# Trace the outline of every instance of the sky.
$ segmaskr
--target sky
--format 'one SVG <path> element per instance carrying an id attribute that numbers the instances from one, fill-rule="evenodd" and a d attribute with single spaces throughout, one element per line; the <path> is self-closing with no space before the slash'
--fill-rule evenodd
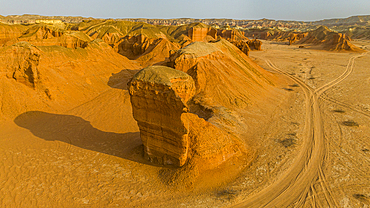
<path id="1" fill-rule="evenodd" d="M 328 19 L 333 18 L 344 18 L 357 15 L 370 15 L 370 0 L 307 0 L 303 1 L 293 0 L 207 0 L 203 1 L 197 0 L 184 0 L 180 1 L 176 0 L 0 0 L 0 15 L 6 16 L 16 14 L 36 14 L 50 16 L 78 16 L 100 18 L 181 18 L 185 17 L 190 18 L 220 18 L 243 19 L 253 20 L 265 18 L 279 20 L 300 20 L 304 21 Z"/>

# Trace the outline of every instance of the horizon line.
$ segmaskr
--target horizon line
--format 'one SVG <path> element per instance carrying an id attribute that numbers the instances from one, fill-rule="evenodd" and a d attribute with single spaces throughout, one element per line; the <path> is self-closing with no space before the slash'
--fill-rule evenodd
<path id="1" fill-rule="evenodd" d="M 0 15 L 4 17 L 15 16 L 22 16 L 27 15 L 34 16 L 55 17 L 57 16 L 62 17 L 79 17 L 83 18 L 104 19 L 113 19 L 117 20 L 122 19 L 148 19 L 165 20 L 186 19 L 192 19 L 209 20 L 213 19 L 236 20 L 244 20 L 248 21 L 261 20 L 267 19 L 265 20 L 280 21 L 286 21 L 307 22 L 313 22 L 326 20 L 337 19 L 345 19 L 353 17 L 370 16 L 370 14 L 358 14 L 345 17 L 330 17 L 321 19 L 311 20 L 307 20 L 285 19 L 277 19 L 269 17 L 255 18 L 257 19 L 249 18 L 243 18 L 221 17 L 169 17 L 117 17 L 98 17 L 79 15 L 49 15 L 39 14 L 25 13 L 23 14 L 10 14 L 5 16 L 1 14 Z"/>

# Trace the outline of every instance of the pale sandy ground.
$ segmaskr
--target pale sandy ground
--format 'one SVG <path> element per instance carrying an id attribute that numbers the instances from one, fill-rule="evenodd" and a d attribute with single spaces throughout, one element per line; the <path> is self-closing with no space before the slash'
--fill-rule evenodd
<path id="1" fill-rule="evenodd" d="M 352 53 L 337 53 L 304 49 L 272 42 L 264 42 L 263 51 L 251 53 L 251 57 L 267 70 L 278 70 L 295 80 L 282 87 L 290 95 L 281 99 L 271 99 L 259 104 L 240 116 L 249 126 L 243 138 L 257 149 L 257 156 L 250 166 L 230 182 L 221 184 L 212 189 L 201 188 L 204 184 L 182 187 L 166 184 L 163 178 L 163 168 L 151 165 L 141 158 L 141 143 L 137 126 L 131 115 L 131 107 L 127 90 L 112 88 L 96 98 L 61 114 L 49 113 L 41 111 L 30 112 L 20 115 L 13 121 L 3 121 L 0 128 L 0 207 L 225 207 L 232 206 L 249 207 L 272 206 L 281 207 L 370 207 L 370 72 L 370 54 L 355 59 L 353 67 L 347 67 L 352 57 L 360 55 Z M 221 177 L 227 170 L 220 168 L 219 173 L 207 173 L 211 177 Z M 357 40 L 356 45 L 370 48 L 370 42 Z M 353 121 L 359 126 L 345 126 L 343 121 Z M 326 86 L 338 77 L 343 78 Z"/>

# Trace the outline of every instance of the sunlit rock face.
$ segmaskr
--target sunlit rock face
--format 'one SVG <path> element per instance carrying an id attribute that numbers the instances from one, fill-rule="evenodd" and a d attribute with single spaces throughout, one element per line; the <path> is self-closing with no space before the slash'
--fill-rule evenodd
<path id="1" fill-rule="evenodd" d="M 206 37 L 206 36 L 210 36 L 215 39 L 217 38 L 217 31 L 215 29 L 211 28 L 199 28 L 193 27 L 195 28 L 191 28 L 188 32 L 188 35 L 191 39 L 193 42 L 200 41 L 204 41 Z"/>
<path id="2" fill-rule="evenodd" d="M 189 121 L 181 115 L 188 112 L 187 102 L 195 93 L 195 85 L 193 79 L 187 73 L 167 67 L 159 66 L 152 66 L 143 69 L 135 75 L 129 84 L 129 90 L 131 97 L 131 101 L 133 109 L 133 115 L 139 126 L 141 139 L 144 145 L 145 157 L 152 162 L 165 165 L 171 165 L 179 167 L 184 165 L 188 158 L 190 143 L 188 134 L 189 132 Z"/>

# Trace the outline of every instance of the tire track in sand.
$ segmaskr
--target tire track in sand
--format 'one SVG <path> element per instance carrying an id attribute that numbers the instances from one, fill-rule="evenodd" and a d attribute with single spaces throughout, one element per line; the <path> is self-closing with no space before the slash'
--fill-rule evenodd
<path id="1" fill-rule="evenodd" d="M 302 148 L 292 165 L 277 181 L 258 193 L 249 197 L 244 201 L 233 207 L 285 207 L 290 206 L 301 207 L 306 203 L 306 199 L 309 193 L 316 193 L 314 184 L 318 181 L 321 187 L 329 207 L 339 207 L 333 198 L 322 168 L 327 157 L 325 149 L 325 142 L 322 119 L 319 104 L 319 98 L 324 92 L 345 79 L 352 73 L 355 59 L 365 55 L 366 53 L 363 54 L 351 57 L 344 73 L 334 80 L 315 90 L 310 87 L 301 80 L 279 69 L 268 60 L 266 60 L 267 65 L 278 72 L 287 76 L 298 84 L 302 89 L 305 95 L 306 115 L 304 128 L 302 137 L 303 141 Z M 314 197 L 312 204 L 318 205 L 323 203 L 317 201 L 319 197 Z"/>

